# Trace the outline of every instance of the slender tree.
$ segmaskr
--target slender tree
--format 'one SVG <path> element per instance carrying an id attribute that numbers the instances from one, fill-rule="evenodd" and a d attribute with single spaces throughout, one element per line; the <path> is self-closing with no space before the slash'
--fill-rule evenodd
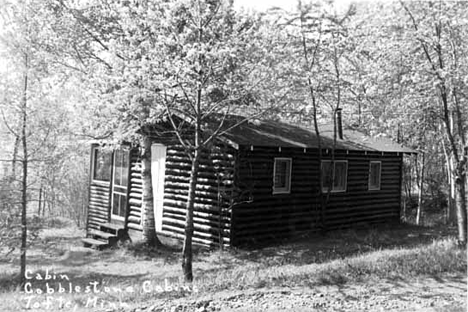
<path id="1" fill-rule="evenodd" d="M 296 91 L 292 94 L 299 94 L 302 101 L 294 101 L 294 106 L 289 106 L 286 114 L 299 113 L 299 122 L 313 126 L 317 137 L 318 159 L 320 165 L 324 155 L 322 149 L 323 141 L 319 124 L 331 120 L 326 120 L 327 114 L 331 119 L 334 125 L 333 146 L 337 144 L 337 113 L 341 108 L 344 80 L 342 76 L 342 63 L 343 55 L 347 50 L 343 40 L 346 32 L 345 22 L 352 13 L 351 9 L 339 15 L 328 2 L 304 3 L 298 0 L 296 11 L 289 13 L 276 9 L 275 12 L 278 17 L 278 25 L 283 32 L 287 33 L 288 53 L 294 57 L 284 59 L 284 62 L 297 63 L 301 65 L 293 68 L 292 72 L 287 74 L 293 77 L 296 85 L 292 88 Z M 325 194 L 320 186 L 316 197 L 321 201 L 317 204 L 320 208 L 318 224 L 325 228 L 324 216 L 331 189 L 331 184 Z M 323 171 L 319 170 L 318 180 L 323 181 Z M 332 172 L 327 172 L 332 178 L 327 181 L 332 184 L 334 176 Z M 332 162 L 334 161 L 334 146 L 332 150 Z M 333 165 L 329 168 L 333 172 Z"/>
<path id="2" fill-rule="evenodd" d="M 182 266 L 185 280 L 193 281 L 192 264 L 193 211 L 196 198 L 198 175 L 202 154 L 210 151 L 217 137 L 225 131 L 266 110 L 274 95 L 279 103 L 283 95 L 277 90 L 269 94 L 265 85 L 272 82 L 271 73 L 264 68 L 271 68 L 271 60 L 261 47 L 261 39 L 256 31 L 259 26 L 257 17 L 239 15 L 233 10 L 231 1 L 183 0 L 177 1 L 132 2 L 108 1 L 104 4 L 91 1 L 87 7 L 73 7 L 73 3 L 64 2 L 60 7 L 73 16 L 77 23 L 76 27 L 87 41 L 95 44 L 82 44 L 88 48 L 86 63 L 96 88 L 102 90 L 102 99 L 113 115 L 106 124 L 113 127 L 113 140 L 120 141 L 142 142 L 143 152 L 143 219 L 145 236 L 150 242 L 154 237 L 154 221 L 150 174 L 151 159 L 150 150 L 151 125 L 166 124 L 171 135 L 183 149 L 191 164 L 190 180 L 187 191 L 184 245 L 182 255 Z M 233 113 L 240 113 L 245 116 L 235 124 L 227 122 L 227 117 Z"/>
<path id="3" fill-rule="evenodd" d="M 49 189 L 54 188 L 56 192 L 42 196 L 41 201 L 47 200 L 50 205 L 62 205 L 64 175 L 68 176 L 70 163 L 77 164 L 75 156 L 79 154 L 79 142 L 70 142 L 70 132 L 67 107 L 68 100 L 74 93 L 67 88 L 66 81 L 69 76 L 58 68 L 50 69 L 56 65 L 53 61 L 60 51 L 56 46 L 53 57 L 50 52 L 53 46 L 49 28 L 44 26 L 44 21 L 49 18 L 48 1 L 25 1 L 5 1 L 0 9 L 0 52 L 5 65 L 2 70 L 0 113 L 1 121 L 9 133 L 2 138 L 10 138 L 4 147 L 11 146 L 13 156 L 9 159 L 0 159 L 4 163 L 11 162 L 11 168 L 8 180 L 11 185 L 10 204 L 1 206 L 11 208 L 6 223 L 9 230 L 1 233 L 0 245 L 20 246 L 20 277 L 24 281 L 27 248 L 35 233 L 43 225 L 39 222 L 29 222 L 31 215 L 30 202 L 37 199 L 41 183 Z M 15 225 L 20 224 L 20 234 L 16 235 Z M 73 203 L 77 198 L 69 199 Z M 6 212 L 0 211 L 1 216 Z M 68 177 L 71 181 L 74 177 Z M 63 214 L 69 216 L 60 209 Z M 3 233 L 7 239 L 3 239 Z"/>
<path id="4" fill-rule="evenodd" d="M 466 39 L 466 29 L 462 25 L 461 13 L 465 11 L 465 7 L 462 3 L 441 1 L 437 2 L 429 2 L 417 8 L 401 0 L 400 4 L 408 16 L 408 31 L 413 44 L 417 46 L 420 56 L 420 63 L 415 64 L 418 75 L 425 71 L 431 85 L 426 85 L 428 91 L 432 91 L 436 100 L 434 108 L 439 114 L 444 126 L 445 138 L 447 142 L 448 153 L 453 157 L 454 165 L 452 172 L 455 182 L 457 196 L 456 204 L 458 231 L 458 240 L 460 244 L 466 246 L 467 236 L 467 210 L 466 189 L 467 179 L 466 175 L 468 156 L 467 127 L 467 108 L 468 98 L 466 94 L 466 86 L 461 80 L 463 73 L 467 73 L 467 63 L 460 58 L 460 52 L 468 47 L 468 43 Z M 452 110 L 456 116 L 455 127 L 451 126 L 451 114 Z"/>

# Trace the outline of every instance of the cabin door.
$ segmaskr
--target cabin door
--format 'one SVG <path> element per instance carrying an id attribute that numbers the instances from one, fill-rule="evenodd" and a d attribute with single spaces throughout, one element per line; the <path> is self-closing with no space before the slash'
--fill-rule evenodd
<path id="1" fill-rule="evenodd" d="M 124 149 L 119 149 L 114 152 L 113 167 L 112 193 L 111 204 L 111 221 L 125 221 L 127 210 L 127 192 L 128 188 L 129 168 L 129 151 Z"/>
<path id="2" fill-rule="evenodd" d="M 151 149 L 152 161 L 151 166 L 152 184 L 153 192 L 154 206 L 155 228 L 157 232 L 161 232 L 162 230 L 163 207 L 164 191 L 165 170 L 166 156 L 166 146 L 159 144 L 153 144 Z"/>

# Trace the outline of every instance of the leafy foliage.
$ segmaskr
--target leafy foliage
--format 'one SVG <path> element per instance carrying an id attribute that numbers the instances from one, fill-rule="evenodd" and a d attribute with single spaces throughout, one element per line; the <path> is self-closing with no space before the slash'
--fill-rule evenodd
<path id="1" fill-rule="evenodd" d="M 3 170 L 0 209 L 2 229 L 0 236 L 3 245 L 7 247 L 6 252 L 18 247 L 20 234 L 27 225 L 28 240 L 34 239 L 43 221 L 32 215 L 52 216 L 57 215 L 73 216 L 77 222 L 82 223 L 84 218 L 84 209 L 74 205 L 86 199 L 87 185 L 86 177 L 87 159 L 83 146 L 75 134 L 73 127 L 78 121 L 76 108 L 83 98 L 77 89 L 77 78 L 71 78 L 70 72 L 56 61 L 61 49 L 56 43 L 50 25 L 46 23 L 51 13 L 47 2 L 37 1 L 5 1 L 1 9 L 0 51 L 4 66 L 0 66 L 2 99 L 0 103 L 0 115 L 2 119 L 2 144 L 3 152 L 0 158 Z M 65 185 L 74 183 L 75 188 L 65 188 Z M 26 206 L 25 213 L 20 210 L 21 205 Z M 80 181 L 76 181 L 77 175 L 81 175 Z M 24 213 L 26 219 L 20 220 Z"/>

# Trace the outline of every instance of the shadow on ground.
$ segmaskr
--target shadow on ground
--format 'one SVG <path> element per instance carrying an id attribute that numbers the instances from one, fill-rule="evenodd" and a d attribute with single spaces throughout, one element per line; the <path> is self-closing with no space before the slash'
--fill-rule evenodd
<path id="1" fill-rule="evenodd" d="M 286 241 L 281 242 L 280 246 L 269 246 L 258 249 L 246 249 L 233 251 L 233 255 L 240 260 L 249 261 L 271 265 L 279 265 L 290 264 L 301 265 L 315 263 L 321 263 L 344 258 L 382 249 L 409 248 L 424 244 L 429 244 L 437 239 L 456 235 L 456 230 L 454 227 L 442 226 L 442 225 L 431 227 L 418 226 L 406 224 L 394 224 L 390 225 L 380 225 L 358 230 L 352 229 L 329 232 L 312 234 L 298 238 L 292 238 Z"/>
<path id="2" fill-rule="evenodd" d="M 290 265 L 298 266 L 316 263 L 322 263 L 354 256 L 383 249 L 409 248 L 416 246 L 432 243 L 433 240 L 456 235 L 456 228 L 443 225 L 427 227 L 404 224 L 374 226 L 359 230 L 353 229 L 334 231 L 293 238 L 287 241 L 276 242 L 277 246 L 268 246 L 256 249 L 231 249 L 227 251 L 208 251 L 198 248 L 194 248 L 194 261 L 202 274 L 213 273 L 235 268 L 246 263 L 259 264 L 263 267 Z M 174 270 L 180 270 L 181 244 L 163 238 L 164 247 L 149 247 L 143 244 L 123 244 L 114 249 L 98 251 L 82 247 L 81 240 L 83 236 L 83 231 L 66 228 L 60 228 L 47 229 L 46 234 L 33 243 L 28 251 L 28 268 L 34 267 L 39 269 L 53 266 L 67 268 L 67 272 L 72 272 L 74 278 L 78 278 L 80 270 L 86 273 L 83 279 L 88 280 L 101 277 L 126 279 L 130 280 L 142 278 L 142 274 L 135 274 L 128 268 L 140 262 L 146 261 L 144 265 L 153 266 L 165 266 L 170 267 Z M 8 289 L 18 277 L 8 272 L 19 270 L 19 252 L 16 256 L 4 261 L 0 261 L 0 265 L 8 266 L 9 271 L 0 275 L 0 289 Z M 346 283 L 346 278 L 338 274 L 331 274 L 323 277 L 319 284 L 341 285 Z M 111 267 L 115 269 L 117 265 L 111 264 L 123 264 L 122 269 L 129 269 L 125 275 L 122 271 L 116 272 L 107 272 Z M 101 265 L 101 270 L 99 274 L 92 273 L 95 265 Z M 401 282 L 395 279 L 395 283 Z"/>

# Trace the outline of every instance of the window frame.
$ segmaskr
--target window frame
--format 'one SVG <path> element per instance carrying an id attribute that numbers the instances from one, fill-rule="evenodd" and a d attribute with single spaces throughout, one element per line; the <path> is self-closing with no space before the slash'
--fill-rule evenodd
<path id="1" fill-rule="evenodd" d="M 115 186 L 128 188 L 129 184 L 128 180 L 130 167 L 130 154 L 129 149 L 121 148 L 123 147 L 113 150 L 112 161 L 112 184 Z M 119 167 L 117 167 L 117 162 L 121 163 Z M 125 167 L 123 161 L 126 157 Z M 116 181 L 116 176 L 121 180 Z"/>
<path id="2" fill-rule="evenodd" d="M 369 161 L 368 181 L 368 190 L 371 191 L 376 191 L 381 190 L 381 185 L 382 179 L 381 181 L 382 165 L 382 161 Z M 371 187 L 372 168 L 372 164 L 379 164 L 378 181 L 378 187 L 372 186 Z"/>
<path id="3" fill-rule="evenodd" d="M 322 193 L 342 193 L 347 192 L 348 167 L 348 160 L 334 160 L 333 163 L 332 182 L 331 189 L 328 188 L 328 186 L 324 186 L 324 180 L 325 176 L 324 174 L 323 167 L 324 163 L 332 163 L 332 160 L 323 160 L 322 159 L 320 168 L 321 172 L 321 181 L 320 181 Z M 335 180 L 336 166 L 337 163 L 344 163 L 345 165 L 345 169 L 344 188 L 342 189 L 335 189 L 335 185 L 334 184 Z"/>
<path id="4" fill-rule="evenodd" d="M 273 189 L 272 193 L 273 195 L 280 194 L 290 194 L 291 192 L 291 188 L 292 166 L 292 158 L 282 157 L 276 157 L 274 158 L 273 171 Z M 286 170 L 286 186 L 284 187 L 277 187 L 275 184 L 277 169 L 277 163 L 279 163 L 280 162 L 285 162 L 289 163 L 289 170 Z"/>
<path id="5" fill-rule="evenodd" d="M 114 150 L 112 154 L 112 167 L 111 208 L 111 219 L 116 220 L 124 221 L 128 212 L 128 193 L 130 186 L 129 176 L 130 170 L 130 149 L 123 147 Z M 128 163 L 126 167 L 127 171 L 123 172 L 125 168 L 122 162 L 120 167 L 117 167 L 116 165 L 118 161 L 122 161 L 125 156 Z M 126 174 L 126 185 L 121 184 L 123 183 L 117 183 L 116 177 L 120 177 L 120 182 L 124 179 L 124 174 Z M 115 199 L 118 198 L 118 207 L 115 206 L 116 202 Z M 119 168 L 119 172 L 117 172 L 117 168 Z M 113 212 L 117 209 L 116 213 Z M 122 200 L 124 201 L 122 206 Z M 117 158 L 121 157 L 121 159 Z"/>
<path id="6" fill-rule="evenodd" d="M 102 146 L 93 146 L 92 151 L 92 162 L 91 179 L 93 183 L 103 184 L 107 185 L 111 183 L 113 178 L 112 175 L 113 158 L 113 154 L 112 152 L 108 152 L 110 160 L 109 173 L 108 171 L 109 176 L 109 180 L 104 180 L 96 178 L 96 171 L 97 167 L 96 165 L 98 160 L 99 154 L 99 153 L 103 153 L 103 149 Z"/>

